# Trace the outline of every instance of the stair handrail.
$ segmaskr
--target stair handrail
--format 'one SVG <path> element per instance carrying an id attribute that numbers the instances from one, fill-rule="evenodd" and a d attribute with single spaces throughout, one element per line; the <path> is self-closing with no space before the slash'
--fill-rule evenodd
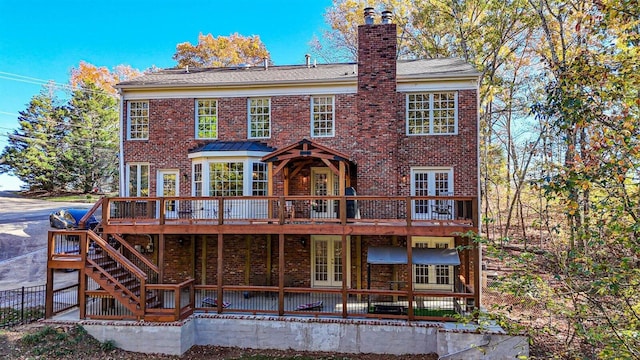
<path id="1" fill-rule="evenodd" d="M 146 265 L 157 274 L 159 274 L 159 270 L 158 266 L 152 263 L 149 259 L 144 256 L 120 236 L 117 234 L 108 234 L 112 237 L 133 254 L 137 258 Z"/>
<path id="2" fill-rule="evenodd" d="M 99 272 L 109 279 L 113 284 L 118 284 L 120 289 L 140 304 L 142 303 L 141 297 L 136 295 L 125 286 L 122 286 L 120 282 L 116 279 L 108 272 L 98 264 L 92 259 L 91 258 L 87 258 L 87 262 L 89 263 L 97 269 L 99 270 Z"/>
<path id="3" fill-rule="evenodd" d="M 101 207 L 105 197 L 101 197 L 86 214 L 82 217 L 78 223 L 78 228 L 81 229 L 86 229 L 85 225 L 89 218 L 94 214 L 97 209 Z"/>
<path id="4" fill-rule="evenodd" d="M 136 276 L 145 280 L 146 282 L 147 278 L 147 274 L 139 268 L 123 255 L 115 250 L 110 244 L 91 230 L 88 230 L 87 233 L 89 238 L 99 245 L 103 250 L 108 252 L 112 257 L 116 259 L 126 268 Z"/>

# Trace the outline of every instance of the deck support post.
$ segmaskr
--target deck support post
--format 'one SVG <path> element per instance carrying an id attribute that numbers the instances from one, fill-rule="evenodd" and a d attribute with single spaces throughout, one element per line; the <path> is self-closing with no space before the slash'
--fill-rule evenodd
<path id="1" fill-rule="evenodd" d="M 350 280 L 345 277 L 349 274 L 349 271 L 346 271 L 347 257 L 347 236 L 343 233 L 341 238 L 342 246 L 341 256 L 341 260 L 344 265 L 342 284 L 342 318 L 348 318 L 347 303 L 348 303 L 347 282 Z"/>
<path id="2" fill-rule="evenodd" d="M 414 315 L 413 302 L 414 298 L 413 271 L 412 248 L 413 240 L 410 234 L 407 238 L 407 245 L 406 243 L 407 251 L 407 268 L 406 266 L 407 271 L 408 287 L 407 293 L 408 299 L 408 306 L 407 313 L 409 322 L 414 320 Z"/>
<path id="3" fill-rule="evenodd" d="M 473 251 L 472 255 L 472 259 L 474 268 L 473 274 L 474 290 L 474 307 L 476 310 L 480 309 L 480 302 L 481 284 L 480 280 L 481 276 L 481 268 L 480 259 L 481 243 L 474 243 L 472 239 L 468 239 L 471 243 L 469 248 Z M 479 231 L 476 227 L 475 232 Z M 477 317 L 478 311 L 475 312 Z"/>
<path id="4" fill-rule="evenodd" d="M 266 284 L 264 285 L 271 286 L 272 282 L 271 283 L 272 277 L 271 278 L 272 262 L 272 235 L 267 233 L 266 238 Z"/>
<path id="5" fill-rule="evenodd" d="M 165 253 L 165 235 L 164 233 L 160 233 L 158 237 L 158 262 L 159 274 L 159 278 L 158 282 L 160 283 L 164 283 Z"/>
<path id="6" fill-rule="evenodd" d="M 207 275 L 206 271 L 207 269 L 207 237 L 206 235 L 202 235 L 202 241 L 201 262 L 201 284 L 203 285 L 207 285 L 206 281 Z"/>
<path id="7" fill-rule="evenodd" d="M 47 272 L 46 289 L 45 312 L 45 319 L 50 319 L 53 315 L 53 302 L 54 298 L 53 294 L 54 286 L 54 269 L 48 267 Z M 78 294 L 78 299 L 80 299 L 80 294 Z M 83 273 L 80 270 L 79 273 Z"/>
<path id="8" fill-rule="evenodd" d="M 362 287 L 362 238 L 360 234 L 355 236 L 356 258 L 356 275 L 357 273 L 356 282 L 356 288 L 361 291 Z M 360 301 L 363 295 L 359 294 L 357 296 L 358 301 Z"/>
<path id="9" fill-rule="evenodd" d="M 223 241 L 224 237 L 222 233 L 218 233 L 217 242 L 217 300 L 217 312 L 222 314 L 224 301 L 223 296 L 223 280 L 224 276 L 223 274 L 224 268 L 223 263 L 224 255 L 223 257 L 224 248 Z"/>
<path id="10" fill-rule="evenodd" d="M 278 312 L 279 316 L 284 316 L 284 270 L 285 264 L 284 253 L 285 237 L 283 233 L 279 233 L 279 245 L 278 243 L 279 251 L 279 260 L 278 258 L 279 266 L 279 281 L 278 288 L 279 286 L 278 308 Z"/>

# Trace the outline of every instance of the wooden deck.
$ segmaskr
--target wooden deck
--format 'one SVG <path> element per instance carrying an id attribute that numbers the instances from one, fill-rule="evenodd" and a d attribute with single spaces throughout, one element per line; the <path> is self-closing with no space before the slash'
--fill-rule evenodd
<path id="1" fill-rule="evenodd" d="M 422 236 L 447 236 L 477 230 L 477 199 L 469 197 L 375 197 L 370 196 L 332 197 L 289 196 L 285 197 L 246 197 L 212 198 L 181 197 L 171 198 L 107 198 L 103 205 L 103 226 L 106 233 L 128 233 L 133 226 L 140 232 L 160 234 L 247 234 L 324 234 Z M 320 213 L 316 204 L 320 204 L 325 211 Z"/>

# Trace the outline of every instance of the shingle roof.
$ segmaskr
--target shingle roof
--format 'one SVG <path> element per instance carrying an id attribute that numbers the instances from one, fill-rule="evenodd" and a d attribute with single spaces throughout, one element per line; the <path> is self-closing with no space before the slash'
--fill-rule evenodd
<path id="1" fill-rule="evenodd" d="M 208 151 L 250 151 L 267 152 L 271 152 L 275 150 L 275 148 L 270 147 L 263 143 L 250 141 L 213 141 L 193 149 L 189 150 L 189 153 L 194 153 Z"/>
<path id="2" fill-rule="evenodd" d="M 116 85 L 120 88 L 162 87 L 252 85 L 283 83 L 351 82 L 355 82 L 357 78 L 357 63 L 341 63 L 339 64 L 320 64 L 310 67 L 303 65 L 271 66 L 266 69 L 262 66 L 248 67 L 206 68 L 188 69 L 167 69 L 144 75 Z M 414 60 L 400 60 L 397 64 L 397 73 L 398 79 L 421 79 L 456 77 L 479 77 L 478 71 L 461 59 L 453 58 L 440 58 L 438 59 Z"/>

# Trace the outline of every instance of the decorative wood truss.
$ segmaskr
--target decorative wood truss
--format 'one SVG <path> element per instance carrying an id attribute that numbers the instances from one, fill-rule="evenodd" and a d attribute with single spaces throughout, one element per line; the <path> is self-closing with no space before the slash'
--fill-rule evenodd
<path id="1" fill-rule="evenodd" d="M 322 161 L 334 174 L 338 175 L 340 184 L 339 195 L 345 196 L 345 187 L 350 186 L 350 178 L 347 177 L 346 170 L 350 163 L 348 156 L 337 151 L 307 139 L 303 139 L 298 142 L 273 152 L 263 157 L 261 161 L 268 164 L 269 178 L 269 185 L 268 192 L 269 196 L 273 196 L 273 177 L 282 171 L 284 176 L 284 195 L 288 196 L 289 181 L 303 169 L 311 164 L 316 160 Z"/>

